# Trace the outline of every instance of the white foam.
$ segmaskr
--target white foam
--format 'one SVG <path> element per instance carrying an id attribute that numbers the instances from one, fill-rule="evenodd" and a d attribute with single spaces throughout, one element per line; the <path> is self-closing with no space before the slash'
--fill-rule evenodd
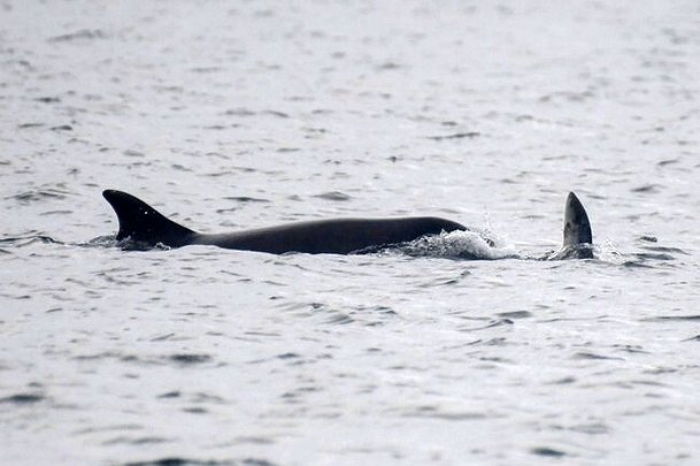
<path id="1" fill-rule="evenodd" d="M 444 232 L 439 235 L 423 237 L 401 246 L 400 250 L 408 255 L 454 258 L 492 260 L 514 257 L 519 257 L 513 247 L 506 244 L 504 240 L 486 231 L 454 231 L 448 233 Z"/>

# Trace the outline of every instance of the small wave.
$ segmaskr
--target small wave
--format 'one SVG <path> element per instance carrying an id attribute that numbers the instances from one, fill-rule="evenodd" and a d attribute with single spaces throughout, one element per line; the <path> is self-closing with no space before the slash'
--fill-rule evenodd
<path id="1" fill-rule="evenodd" d="M 578 259 L 589 259 L 595 257 L 595 249 L 594 245 L 588 244 L 578 244 L 566 246 L 559 250 L 546 256 L 546 260 L 555 260 Z"/>
<path id="2" fill-rule="evenodd" d="M 594 360 L 624 360 L 623 358 L 615 357 L 608 356 L 590 352 L 578 352 L 573 355 L 573 359 Z"/>
<path id="3" fill-rule="evenodd" d="M 681 315 L 677 316 L 661 315 L 662 316 L 657 316 L 644 319 L 641 320 L 646 321 L 655 322 L 670 321 L 700 321 L 700 315 Z"/>
<path id="4" fill-rule="evenodd" d="M 159 242 L 155 245 L 146 242 L 140 241 L 136 241 L 126 238 L 127 239 L 120 240 L 116 242 L 116 246 L 125 251 L 150 251 L 154 250 L 159 251 L 168 251 L 172 249 L 171 247 L 163 244 Z"/>
<path id="5" fill-rule="evenodd" d="M 102 443 L 107 446 L 123 444 L 140 446 L 151 444 L 168 443 L 173 441 L 167 438 L 155 436 L 119 436 L 107 440 Z"/>
<path id="6" fill-rule="evenodd" d="M 673 255 L 664 253 L 638 252 L 636 253 L 624 254 L 620 254 L 618 260 L 622 266 L 629 268 L 646 268 L 669 267 L 675 267 L 674 262 L 677 258 Z"/>
<path id="7" fill-rule="evenodd" d="M 220 461 L 214 460 L 203 460 L 187 458 L 173 457 L 165 457 L 158 459 L 125 463 L 125 466 L 238 466 L 274 466 L 274 464 L 264 459 L 252 458 L 246 458 L 239 461 L 234 461 L 224 460 Z"/>
<path id="8" fill-rule="evenodd" d="M 168 360 L 181 364 L 186 365 L 193 364 L 197 364 L 211 361 L 212 357 L 206 354 L 200 354 L 183 353 L 179 354 L 175 354 L 168 356 Z"/>
<path id="9" fill-rule="evenodd" d="M 148 250 L 153 249 L 153 246 L 140 245 L 140 248 L 135 247 L 130 239 L 121 240 L 117 240 L 115 233 L 110 235 L 100 236 L 91 239 L 86 242 L 76 243 L 67 243 L 73 246 L 88 248 L 108 248 L 119 247 L 125 250 Z"/>
<path id="10" fill-rule="evenodd" d="M 114 247 L 119 243 L 116 239 L 116 235 L 112 234 L 112 235 L 99 236 L 88 241 L 89 242 L 79 244 L 80 246 L 87 247 Z"/>
<path id="11" fill-rule="evenodd" d="M 55 36 L 48 39 L 48 42 L 67 42 L 79 40 L 83 40 L 102 39 L 108 37 L 102 30 L 98 29 L 82 29 L 71 33 Z"/>
<path id="12" fill-rule="evenodd" d="M 547 447 L 537 447 L 530 450 L 532 454 L 542 456 L 558 458 L 566 456 L 566 453 L 563 451 Z"/>
<path id="13" fill-rule="evenodd" d="M 465 139 L 463 138 L 471 139 L 475 138 L 481 135 L 481 133 L 474 131 L 470 131 L 468 132 L 463 132 L 455 133 L 447 135 L 432 136 L 428 136 L 428 138 L 437 141 L 447 140 L 454 139 Z"/>
<path id="14" fill-rule="evenodd" d="M 261 198 L 256 198 L 244 196 L 231 196 L 229 197 L 224 197 L 225 200 L 229 200 L 241 203 L 270 203 L 271 201 L 267 199 Z"/>
<path id="15" fill-rule="evenodd" d="M 669 254 L 663 253 L 636 253 L 632 254 L 638 259 L 644 261 L 652 260 L 661 261 L 668 261 L 675 260 L 675 257 Z"/>
<path id="16" fill-rule="evenodd" d="M 648 185 L 644 185 L 631 189 L 631 192 L 638 193 L 657 193 L 663 188 L 661 185 L 655 184 L 646 184 Z"/>
<path id="17" fill-rule="evenodd" d="M 505 319 L 516 319 L 529 318 L 534 316 L 531 312 L 522 310 L 523 311 L 517 311 L 497 313 L 497 315 Z"/>
<path id="18" fill-rule="evenodd" d="M 416 257 L 429 257 L 452 258 L 470 260 L 493 260 L 511 258 L 519 258 L 518 254 L 509 246 L 499 238 L 493 237 L 487 231 L 455 231 L 432 236 L 426 236 L 398 246 L 394 249 L 405 254 Z"/>
<path id="19" fill-rule="evenodd" d="M 345 193 L 338 191 L 333 191 L 331 192 L 327 192 L 319 194 L 312 196 L 314 197 L 326 200 L 335 201 L 348 201 L 352 197 Z"/>
<path id="20" fill-rule="evenodd" d="M 2 238 L 0 240 L 0 245 L 5 245 L 17 247 L 22 247 L 30 245 L 35 243 L 54 244 L 66 244 L 62 242 L 49 236 L 43 235 L 31 235 L 27 236 Z"/>
<path id="21" fill-rule="evenodd" d="M 288 311 L 292 311 L 295 316 L 306 318 L 311 318 L 318 319 L 322 324 L 340 325 L 357 324 L 370 327 L 382 326 L 400 316 L 395 310 L 387 306 L 379 305 L 358 305 L 348 309 L 330 304 L 315 302 L 285 302 L 277 306 Z"/>
<path id="22" fill-rule="evenodd" d="M 76 244 L 76 246 L 106 248 L 118 247 L 124 251 L 139 251 L 162 250 L 170 250 L 171 248 L 161 243 L 154 245 L 146 242 L 133 240 L 129 237 L 119 240 L 116 239 L 116 235 L 107 235 L 94 238 L 85 243 Z"/>
<path id="23" fill-rule="evenodd" d="M 463 332 L 468 332 L 479 331 L 489 329 L 500 326 L 507 325 L 513 325 L 514 323 L 513 321 L 507 318 L 503 318 L 501 319 L 493 320 L 484 326 L 476 327 L 467 327 L 463 326 L 458 328 L 458 331 Z M 503 343 L 501 342 L 496 342 L 496 344 Z"/>
<path id="24" fill-rule="evenodd" d="M 662 246 L 642 246 L 642 249 L 663 255 L 679 254 L 682 255 L 690 255 L 689 253 L 682 249 L 674 247 Z"/>
<path id="25" fill-rule="evenodd" d="M 23 405 L 32 404 L 44 400 L 45 398 L 43 395 L 34 393 L 18 393 L 13 395 L 2 398 L 0 398 L 0 403 L 10 403 L 18 405 Z"/>
<path id="26" fill-rule="evenodd" d="M 69 193 L 69 192 L 61 187 L 50 187 L 43 189 L 39 189 L 22 192 L 6 198 L 4 199 L 12 199 L 18 201 L 23 204 L 26 204 L 43 201 L 49 199 L 66 199 Z"/>
<path id="27" fill-rule="evenodd" d="M 595 252 L 597 258 L 604 262 L 628 268 L 646 268 L 669 267 L 676 267 L 675 262 L 681 256 L 691 255 L 686 251 L 677 247 L 660 245 L 657 238 L 652 236 L 644 236 L 637 239 L 642 243 L 639 250 L 632 252 L 621 252 L 615 245 L 608 243 L 596 246 Z"/>

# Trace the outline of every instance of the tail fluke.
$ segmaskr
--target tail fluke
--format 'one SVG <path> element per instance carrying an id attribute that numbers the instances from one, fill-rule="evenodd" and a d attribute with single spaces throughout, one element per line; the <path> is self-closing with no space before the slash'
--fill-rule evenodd
<path id="1" fill-rule="evenodd" d="M 563 248 L 557 255 L 564 253 L 563 258 L 593 258 L 592 242 L 593 243 L 591 227 L 589 219 L 585 209 L 575 194 L 570 192 L 566 201 L 564 216 L 563 243 Z"/>
<path id="2" fill-rule="evenodd" d="M 121 240 L 129 239 L 135 243 L 153 246 L 160 244 L 171 247 L 180 247 L 190 243 L 195 232 L 170 220 L 139 199 L 127 193 L 114 190 L 104 190 L 103 195 L 114 209 L 119 221 L 119 229 L 116 239 Z"/>

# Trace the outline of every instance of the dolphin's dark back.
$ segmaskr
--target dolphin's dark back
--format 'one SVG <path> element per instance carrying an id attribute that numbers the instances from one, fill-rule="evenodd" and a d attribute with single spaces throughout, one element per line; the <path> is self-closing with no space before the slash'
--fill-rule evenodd
<path id="1" fill-rule="evenodd" d="M 455 222 L 434 217 L 417 217 L 390 219 L 337 219 L 303 222 L 223 234 L 200 234 L 168 219 L 143 201 L 127 193 L 114 190 L 106 190 L 102 194 L 115 210 L 119 221 L 117 240 L 128 239 L 138 245 L 154 246 L 160 244 L 171 247 L 179 247 L 193 244 L 218 246 L 223 248 L 280 254 L 288 252 L 344 254 L 375 251 L 386 246 L 411 241 L 426 235 L 438 234 L 443 231 L 465 230 L 465 227 Z"/>
<path id="2" fill-rule="evenodd" d="M 160 244 L 171 247 L 180 247 L 191 243 L 193 238 L 197 235 L 195 232 L 168 219 L 143 201 L 127 193 L 114 190 L 104 190 L 103 195 L 114 209 L 119 221 L 119 229 L 116 239 L 120 240 L 129 239 L 138 244 L 153 246 Z"/>
<path id="3" fill-rule="evenodd" d="M 231 249 L 246 250 L 278 254 L 288 252 L 346 254 L 375 252 L 385 247 L 411 241 L 427 235 L 436 235 L 444 231 L 467 230 L 464 226 L 452 221 L 435 217 L 408 217 L 383 219 L 348 218 L 302 222 L 225 234 L 200 235 L 195 238 L 194 244 L 209 244 Z"/>

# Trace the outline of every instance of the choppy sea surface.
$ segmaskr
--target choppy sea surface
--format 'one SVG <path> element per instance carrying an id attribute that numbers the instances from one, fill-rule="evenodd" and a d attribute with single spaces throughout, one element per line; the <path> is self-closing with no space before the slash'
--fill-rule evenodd
<path id="1" fill-rule="evenodd" d="M 554 464 L 700 464 L 700 187 L 700 5 L 694 1 L 351 2 L 1 1 L 0 6 L 0 387 L 0 464 L 196 466 Z M 108 187 L 134 193 L 176 221 L 203 232 L 221 232 L 317 218 L 428 215 L 446 217 L 488 233 L 494 247 L 464 232 L 417 243 L 410 249 L 351 256 L 291 254 L 278 256 L 202 246 L 128 253 L 115 246 L 116 217 L 99 193 Z M 560 246 L 564 200 L 574 190 L 588 209 L 596 245 L 595 260 L 537 261 Z M 465 249 L 481 260 L 464 260 Z"/>

